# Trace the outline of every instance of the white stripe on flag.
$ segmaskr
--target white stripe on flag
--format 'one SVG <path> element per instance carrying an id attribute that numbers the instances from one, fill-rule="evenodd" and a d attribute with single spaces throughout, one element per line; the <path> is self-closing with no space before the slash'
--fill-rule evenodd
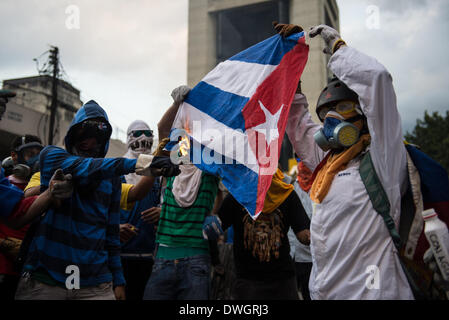
<path id="1" fill-rule="evenodd" d="M 224 91 L 249 98 L 253 95 L 257 88 L 272 72 L 278 65 L 266 65 L 255 63 L 251 63 L 233 60 L 227 60 L 219 64 L 201 80 Z"/>
<path id="2" fill-rule="evenodd" d="M 239 163 L 244 165 L 259 175 L 259 166 L 255 155 L 250 147 L 248 140 L 248 136 L 240 130 L 235 130 L 218 121 L 184 101 L 180 106 L 174 122 L 172 128 L 184 128 L 192 137 L 196 141 L 222 155 L 229 159 L 233 159 Z M 195 162 L 195 158 L 192 160 Z"/>

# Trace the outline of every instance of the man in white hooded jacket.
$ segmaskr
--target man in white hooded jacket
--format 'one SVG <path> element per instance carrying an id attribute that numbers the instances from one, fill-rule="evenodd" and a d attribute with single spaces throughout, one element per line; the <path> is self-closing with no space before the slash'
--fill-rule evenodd
<path id="1" fill-rule="evenodd" d="M 313 122 L 307 109 L 308 103 L 299 86 L 291 107 L 286 131 L 296 152 L 308 168 L 316 172 L 310 195 L 313 201 L 313 213 L 311 223 L 311 247 L 313 266 L 309 287 L 312 299 L 414 299 L 413 295 L 401 265 L 393 242 L 382 218 L 374 209 L 359 173 L 360 158 L 369 149 L 374 167 L 390 202 L 390 214 L 398 226 L 400 214 L 401 194 L 406 177 L 406 151 L 404 145 L 400 118 L 396 104 L 396 97 L 390 73 L 376 60 L 346 45 L 336 30 L 324 25 L 311 28 L 309 36 L 321 35 L 326 44 L 325 53 L 332 54 L 328 66 L 338 79 L 330 83 L 320 98 L 332 100 L 331 84 L 337 86 L 347 86 L 357 97 L 351 101 L 335 101 L 316 111 L 324 123 L 324 127 Z M 328 134 L 336 131 L 335 123 L 347 123 L 352 112 L 351 118 L 356 120 L 352 125 L 360 131 L 360 135 L 354 145 L 337 145 Z M 320 141 L 321 147 L 316 143 Z"/>

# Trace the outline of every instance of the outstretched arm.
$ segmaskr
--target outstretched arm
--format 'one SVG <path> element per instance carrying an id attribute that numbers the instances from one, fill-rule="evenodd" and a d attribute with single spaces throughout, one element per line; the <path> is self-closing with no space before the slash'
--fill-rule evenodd
<path id="1" fill-rule="evenodd" d="M 150 192 L 152 188 L 155 181 L 155 177 L 149 177 L 143 176 L 137 184 L 132 187 L 129 191 L 128 195 L 127 202 L 130 203 L 141 200 Z"/>
<path id="2" fill-rule="evenodd" d="M 287 121 L 286 132 L 291 143 L 296 153 L 306 165 L 309 168 L 313 171 L 325 156 L 327 154 L 321 150 L 315 142 L 313 136 L 322 126 L 313 121 L 308 110 L 308 103 L 306 98 L 301 91 L 301 82 L 299 82 L 297 91 L 293 100 Z"/>
<path id="3" fill-rule="evenodd" d="M 74 180 L 80 180 L 83 182 L 87 183 L 92 180 L 103 179 L 108 179 L 133 172 L 135 171 L 136 163 L 137 159 L 115 158 L 87 158 L 75 156 L 70 154 L 61 148 L 53 146 L 48 146 L 42 150 L 40 157 L 41 185 L 47 187 L 50 179 L 55 170 L 60 168 L 66 173 L 70 173 Z"/>
<path id="4" fill-rule="evenodd" d="M 35 196 L 22 199 L 12 216 L 5 222 L 8 226 L 14 229 L 19 229 L 28 224 L 45 212 L 51 206 L 59 206 L 61 200 L 71 197 L 73 191 L 73 187 L 70 174 L 64 175 L 61 169 L 58 169 L 53 175 L 50 181 L 50 187 L 38 196 Z"/>

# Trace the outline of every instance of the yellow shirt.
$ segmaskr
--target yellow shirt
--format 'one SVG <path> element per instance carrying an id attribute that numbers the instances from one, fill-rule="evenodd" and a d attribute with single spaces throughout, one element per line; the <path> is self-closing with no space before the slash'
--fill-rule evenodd
<path id="1" fill-rule="evenodd" d="M 128 203 L 128 196 L 130 189 L 134 186 L 131 184 L 122 183 L 121 193 L 120 208 L 124 210 L 130 210 L 134 207 L 134 203 Z M 24 191 L 33 187 L 41 186 L 40 185 L 40 172 L 36 172 L 31 178 L 28 184 L 25 188 Z"/>
<path id="2" fill-rule="evenodd" d="M 40 172 L 37 172 L 32 175 L 32 176 L 24 190 L 25 191 L 33 187 L 41 186 L 40 185 Z"/>
<path id="3" fill-rule="evenodd" d="M 124 210 L 130 210 L 133 208 L 134 204 L 134 202 L 132 203 L 128 203 L 128 196 L 130 189 L 135 185 L 130 184 L 122 183 L 121 193 L 120 208 Z"/>

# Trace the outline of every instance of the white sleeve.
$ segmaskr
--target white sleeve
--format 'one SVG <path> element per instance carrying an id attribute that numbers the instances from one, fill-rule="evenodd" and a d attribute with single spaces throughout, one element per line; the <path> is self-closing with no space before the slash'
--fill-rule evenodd
<path id="1" fill-rule="evenodd" d="M 406 151 L 403 143 L 403 139 L 400 115 L 397 109 L 396 98 L 391 76 L 384 66 L 375 59 L 364 54 L 351 47 L 343 46 L 330 58 L 329 67 L 337 77 L 351 89 L 358 94 L 361 107 L 367 119 L 369 131 L 371 138 L 370 152 L 375 170 L 388 194 L 390 189 L 401 185 L 406 176 Z"/>
<path id="2" fill-rule="evenodd" d="M 308 105 L 306 97 L 302 94 L 295 94 L 295 96 L 290 109 L 286 127 L 286 131 L 290 141 L 296 153 L 310 170 L 314 171 L 326 154 L 315 142 L 313 135 L 322 127 L 313 121 L 308 111 Z"/>

